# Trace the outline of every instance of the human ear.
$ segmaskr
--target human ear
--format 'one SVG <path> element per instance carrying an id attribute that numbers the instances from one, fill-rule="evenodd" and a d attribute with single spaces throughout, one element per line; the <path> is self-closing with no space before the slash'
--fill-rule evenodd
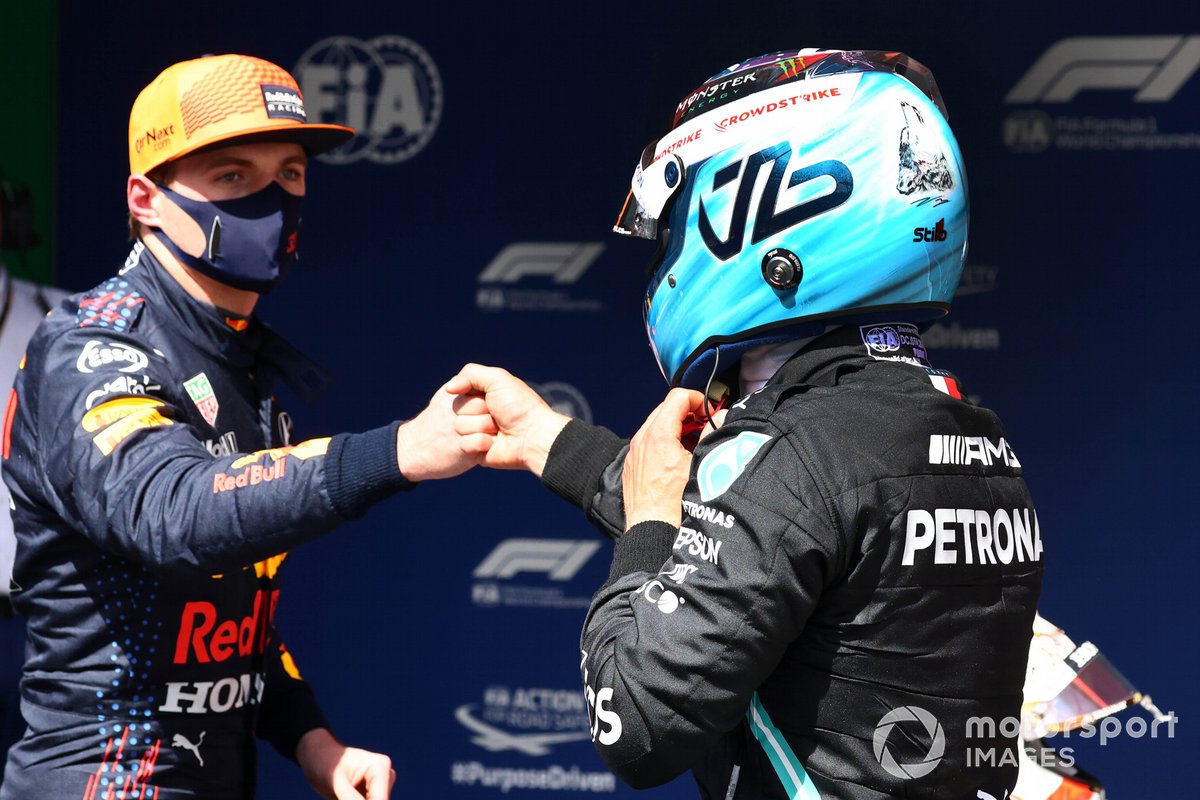
<path id="1" fill-rule="evenodd" d="M 158 212 L 154 205 L 154 196 L 158 194 L 157 188 L 151 180 L 143 175 L 135 174 L 129 176 L 127 183 L 127 205 L 131 216 L 145 227 L 156 228 L 161 227 L 161 220 Z"/>

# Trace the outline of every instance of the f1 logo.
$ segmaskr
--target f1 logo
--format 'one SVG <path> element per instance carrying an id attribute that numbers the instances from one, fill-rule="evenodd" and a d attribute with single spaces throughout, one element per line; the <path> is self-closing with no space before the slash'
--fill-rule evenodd
<path id="1" fill-rule="evenodd" d="M 571 579 L 600 547 L 598 541 L 514 538 L 502 541 L 475 569 L 473 574 L 475 578 L 510 578 L 519 572 L 545 572 L 551 580 L 564 581 Z"/>
<path id="2" fill-rule="evenodd" d="M 1074 37 L 1061 40 L 1050 47 L 1006 95 L 1005 103 L 1069 103 L 1081 91 L 1091 89 L 1118 89 L 1135 90 L 1134 102 L 1168 102 L 1200 68 L 1200 35 L 1187 36 L 1154 36 Z"/>
<path id="3" fill-rule="evenodd" d="M 508 245 L 495 257 L 478 277 L 479 283 L 514 283 L 527 276 L 536 275 L 552 277 L 556 284 L 574 284 L 600 255 L 604 248 L 604 244 L 593 242 L 574 242 L 552 243 L 522 242 Z"/>

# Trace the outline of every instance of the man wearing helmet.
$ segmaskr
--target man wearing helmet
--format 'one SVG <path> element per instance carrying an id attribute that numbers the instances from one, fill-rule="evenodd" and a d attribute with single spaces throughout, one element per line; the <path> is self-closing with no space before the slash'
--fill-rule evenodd
<path id="1" fill-rule="evenodd" d="M 256 58 L 223 54 L 179 63 L 162 72 L 136 99 L 130 118 L 128 208 L 139 238 L 118 275 L 54 308 L 30 342 L 9 401 L 3 438 L 4 478 L 10 489 L 17 542 L 13 604 L 28 620 L 29 641 L 21 691 L 26 736 L 10 750 L 1 796 L 5 800 L 126 798 L 240 800 L 254 796 L 256 736 L 299 763 L 313 788 L 326 798 L 386 798 L 394 778 L 388 758 L 337 742 L 273 625 L 285 552 L 365 513 L 371 505 L 419 481 L 458 474 L 479 461 L 479 453 L 453 432 L 453 397 L 442 389 L 416 418 L 363 433 L 293 442 L 291 421 L 272 395 L 273 382 L 283 379 L 303 397 L 315 396 L 327 381 L 326 374 L 252 314 L 256 304 L 295 262 L 308 158 L 350 139 L 353 129 L 308 123 L 297 83 L 284 69 Z"/>
<path id="2" fill-rule="evenodd" d="M 715 76 L 679 104 L 670 132 L 643 153 L 616 229 L 660 241 L 644 308 L 651 345 L 672 390 L 628 445 L 607 431 L 558 415 L 504 370 L 469 364 L 450 385 L 451 392 L 479 394 L 462 407 L 458 430 L 493 436 L 485 465 L 532 470 L 552 490 L 580 507 L 615 543 L 611 577 L 594 597 L 581 635 L 581 668 L 596 746 L 612 770 L 635 787 L 658 785 L 691 768 L 704 798 L 1002 798 L 1016 783 L 1016 743 L 977 723 L 1018 718 L 1028 645 L 1042 571 L 1040 529 L 1015 453 L 995 415 L 964 400 L 956 377 L 929 364 L 919 328 L 947 312 L 961 272 L 967 235 L 967 192 L 962 160 L 930 72 L 899 52 L 804 51 L 772 54 L 737 64 Z M 698 443 L 693 430 L 711 419 Z"/>

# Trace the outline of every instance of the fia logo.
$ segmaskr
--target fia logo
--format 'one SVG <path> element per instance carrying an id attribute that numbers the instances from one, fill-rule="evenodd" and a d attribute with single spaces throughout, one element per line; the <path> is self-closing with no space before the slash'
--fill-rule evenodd
<path id="1" fill-rule="evenodd" d="M 331 163 L 346 164 L 365 158 L 376 163 L 395 164 L 413 157 L 429 143 L 439 124 L 443 106 L 443 93 L 440 75 L 432 59 L 420 45 L 405 37 L 385 35 L 364 41 L 348 36 L 329 37 L 311 46 L 300 58 L 294 71 L 303 92 L 310 121 L 350 125 L 358 131 L 358 135 L 344 145 L 317 158 Z"/>
<path id="2" fill-rule="evenodd" d="M 1015 111 L 1004 120 L 1003 134 L 1004 142 L 1009 149 L 1018 152 L 1035 153 L 1045 151 L 1053 143 L 1055 123 L 1050 115 L 1040 110 Z"/>
<path id="3" fill-rule="evenodd" d="M 777 211 L 785 173 L 792 155 L 791 143 L 783 142 L 758 152 L 741 161 L 718 168 L 713 175 L 712 190 L 707 205 L 702 197 L 699 203 L 699 229 L 704 242 L 714 256 L 723 261 L 736 256 L 743 248 L 751 201 L 761 168 L 768 163 L 772 165 L 756 209 L 750 244 L 755 244 L 818 215 L 834 209 L 848 200 L 853 190 L 853 177 L 848 167 L 840 161 L 828 160 L 796 169 L 788 178 L 787 191 L 826 176 L 833 181 L 833 189 Z M 715 230 L 711 219 L 712 213 L 728 206 L 728 196 L 720 191 L 741 177 L 729 216 L 729 227 L 724 239 Z"/>

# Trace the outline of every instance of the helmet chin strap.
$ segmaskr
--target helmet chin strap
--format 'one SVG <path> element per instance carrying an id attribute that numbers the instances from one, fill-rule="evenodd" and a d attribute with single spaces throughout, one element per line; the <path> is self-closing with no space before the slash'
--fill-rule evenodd
<path id="1" fill-rule="evenodd" d="M 704 393 L 705 413 L 705 418 L 701 423 L 701 428 L 712 420 L 716 413 L 722 409 L 728 400 L 729 394 L 729 387 L 722 382 L 715 379 L 719 370 L 720 360 L 720 345 L 714 347 L 715 352 L 712 370 L 706 384 Z M 716 399 L 716 406 L 712 405 L 712 399 Z"/>

